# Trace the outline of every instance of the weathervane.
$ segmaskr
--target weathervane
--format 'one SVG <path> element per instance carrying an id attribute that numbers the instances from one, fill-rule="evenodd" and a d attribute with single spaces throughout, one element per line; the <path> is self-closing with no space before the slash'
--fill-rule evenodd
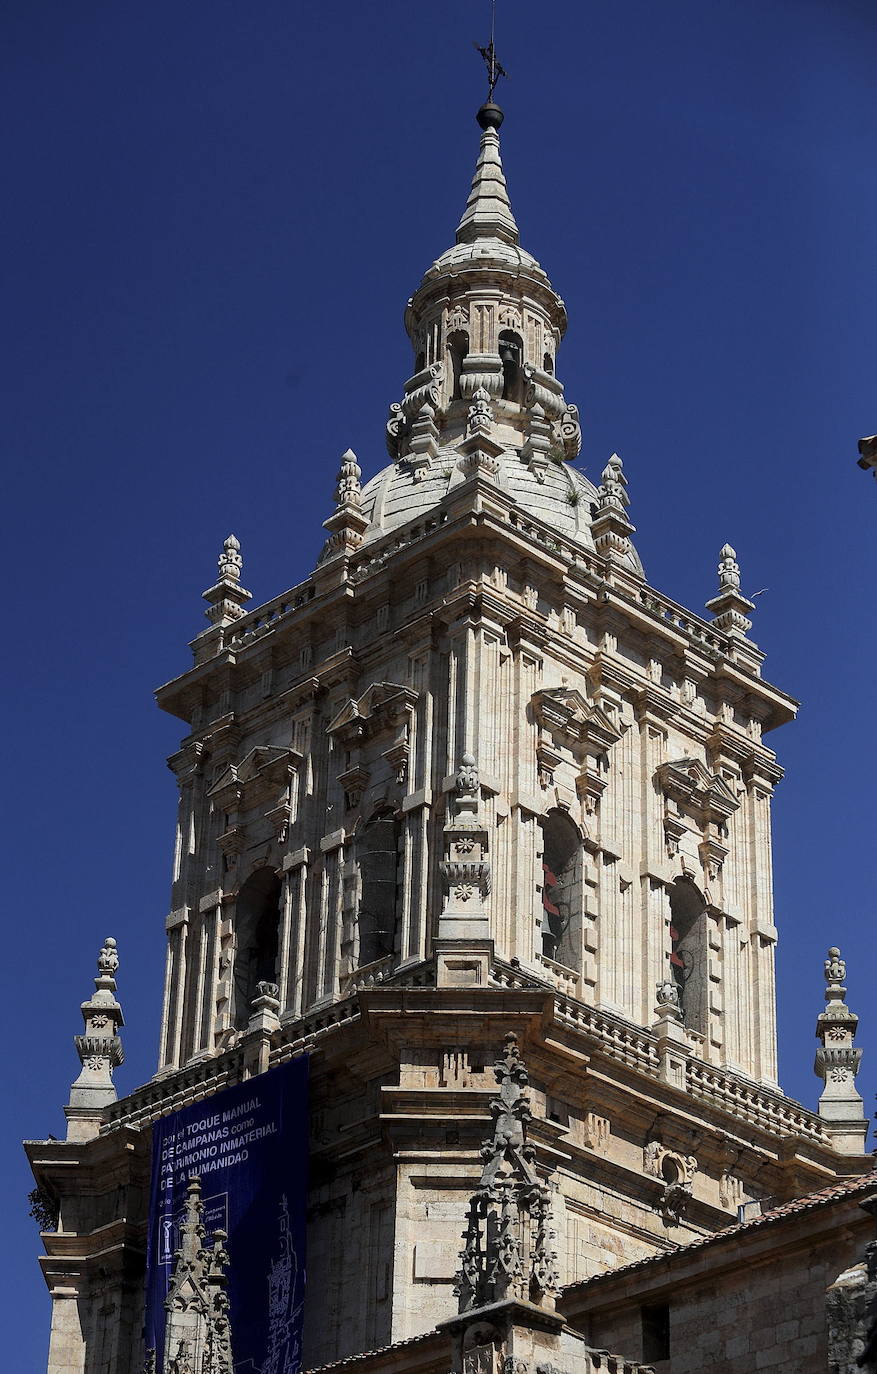
<path id="1" fill-rule="evenodd" d="M 491 34 L 489 44 L 485 47 L 476 43 L 475 45 L 485 62 L 488 74 L 488 103 L 492 103 L 495 88 L 500 77 L 508 77 L 508 73 L 499 62 L 496 56 L 494 39 L 495 31 L 495 18 L 496 0 L 491 0 Z"/>

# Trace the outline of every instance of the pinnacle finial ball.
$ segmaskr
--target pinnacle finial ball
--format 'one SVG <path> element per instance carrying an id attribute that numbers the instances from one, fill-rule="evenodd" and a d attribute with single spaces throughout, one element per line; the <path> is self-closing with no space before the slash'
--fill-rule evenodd
<path id="1" fill-rule="evenodd" d="M 476 115 L 476 120 L 480 127 L 485 131 L 489 128 L 499 129 L 504 120 L 504 113 L 500 107 L 491 100 L 480 108 Z"/>
<path id="2" fill-rule="evenodd" d="M 731 559 L 733 560 L 737 558 L 736 551 L 731 545 L 726 543 L 722 548 L 720 552 L 720 557 L 724 560 Z"/>

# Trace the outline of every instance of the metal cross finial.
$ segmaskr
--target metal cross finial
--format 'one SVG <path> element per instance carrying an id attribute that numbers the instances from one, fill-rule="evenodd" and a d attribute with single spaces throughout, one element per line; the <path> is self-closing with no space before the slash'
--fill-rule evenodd
<path id="1" fill-rule="evenodd" d="M 492 102 L 495 88 L 500 77 L 508 77 L 508 73 L 499 62 L 496 56 L 494 39 L 495 29 L 495 16 L 496 0 L 492 0 L 491 7 L 491 34 L 489 44 L 485 47 L 475 44 L 487 67 L 488 75 L 488 103 Z"/>

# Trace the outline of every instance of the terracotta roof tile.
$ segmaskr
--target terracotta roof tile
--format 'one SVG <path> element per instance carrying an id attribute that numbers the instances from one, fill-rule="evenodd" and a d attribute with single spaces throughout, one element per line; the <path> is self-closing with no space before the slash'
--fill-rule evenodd
<path id="1" fill-rule="evenodd" d="M 303 1371 L 303 1374 L 323 1374 L 327 1371 L 340 1369 L 352 1365 L 364 1362 L 369 1359 L 414 1346 L 425 1341 L 438 1334 L 436 1327 L 428 1331 L 406 1339 L 381 1347 L 352 1354 L 339 1360 Z"/>

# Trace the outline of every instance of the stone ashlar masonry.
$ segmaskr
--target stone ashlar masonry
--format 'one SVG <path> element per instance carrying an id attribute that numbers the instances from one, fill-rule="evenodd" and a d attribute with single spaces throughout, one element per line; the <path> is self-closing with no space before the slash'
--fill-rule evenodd
<path id="1" fill-rule="evenodd" d="M 181 791 L 161 1063 L 168 1070 L 215 1049 L 231 1028 L 236 895 L 258 866 L 281 871 L 283 882 L 279 983 L 282 1016 L 293 1018 L 429 955 L 441 903 L 442 828 L 460 760 L 467 751 L 479 761 L 482 815 L 489 834 L 492 887 L 487 933 L 497 951 L 580 1000 L 647 1026 L 670 951 L 670 887 L 687 875 L 705 899 L 708 918 L 708 1010 L 696 1051 L 706 1063 L 737 1069 L 766 1084 L 776 1084 L 770 832 L 770 798 L 781 771 L 761 735 L 793 715 L 791 701 L 757 676 L 760 654 L 663 599 L 625 570 L 565 544 L 544 527 L 522 520 L 504 491 L 474 477 L 424 523 L 394 534 L 363 558 L 332 562 L 292 594 L 196 641 L 197 667 L 159 692 L 160 704 L 189 720 L 193 730 L 172 762 Z M 401 816 L 403 891 L 398 949 L 379 970 L 356 967 L 354 849 L 363 817 L 382 806 Z M 584 912 L 570 968 L 545 958 L 536 945 L 542 876 L 540 819 L 559 807 L 583 833 Z"/>

